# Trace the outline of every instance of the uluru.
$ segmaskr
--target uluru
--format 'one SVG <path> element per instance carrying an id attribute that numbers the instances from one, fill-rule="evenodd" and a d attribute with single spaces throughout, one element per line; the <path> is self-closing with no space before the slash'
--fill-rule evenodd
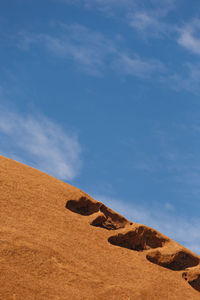
<path id="1" fill-rule="evenodd" d="M 134 223 L 134 220 L 128 220 L 102 203 L 100 199 L 95 200 L 79 189 L 42 172 L 10 159 L 0 156 L 0 201 L 1 205 L 0 216 L 1 233 L 0 238 L 0 300 L 20 300 L 24 299 L 37 300 L 78 300 L 82 299 L 117 300 L 181 300 L 186 299 L 196 300 L 200 299 L 200 257 L 156 230 L 142 224 Z"/>

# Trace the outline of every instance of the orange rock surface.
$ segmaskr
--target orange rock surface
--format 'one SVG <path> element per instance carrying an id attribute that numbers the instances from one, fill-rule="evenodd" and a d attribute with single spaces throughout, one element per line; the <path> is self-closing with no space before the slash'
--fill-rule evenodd
<path id="1" fill-rule="evenodd" d="M 177 300 L 200 300 L 200 257 L 152 228 L 129 221 L 100 202 L 94 200 L 88 195 L 77 188 L 63 182 L 39 171 L 9 159 L 0 156 L 0 300 L 20 300 L 24 299 L 45 300 L 81 300 L 94 299 L 111 300 Z"/>

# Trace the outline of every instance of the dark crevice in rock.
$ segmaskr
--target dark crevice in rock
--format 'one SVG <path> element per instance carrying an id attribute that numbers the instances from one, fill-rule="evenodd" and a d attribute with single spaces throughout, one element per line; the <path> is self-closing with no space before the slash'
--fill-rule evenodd
<path id="1" fill-rule="evenodd" d="M 146 257 L 150 262 L 154 263 L 169 269 L 177 271 L 181 270 L 185 270 L 186 268 L 193 267 L 199 264 L 199 259 L 190 253 L 187 252 L 183 250 L 182 250 L 172 254 L 163 254 L 159 251 L 157 251 L 153 253 L 148 254 Z"/>
<path id="2" fill-rule="evenodd" d="M 125 233 L 119 233 L 118 235 L 112 236 L 108 239 L 109 242 L 114 245 L 126 248 L 137 251 L 141 251 L 146 250 L 153 248 L 162 247 L 168 240 L 162 236 L 156 231 L 143 225 L 136 228 Z"/>
<path id="3" fill-rule="evenodd" d="M 116 230 L 122 228 L 124 228 L 129 222 L 129 221 L 119 214 L 106 207 L 103 203 L 100 208 L 101 214 L 94 219 L 91 223 L 91 225 L 98 227 L 101 227 L 110 230 Z"/>
<path id="4" fill-rule="evenodd" d="M 193 274 L 193 271 L 192 270 L 188 272 L 184 272 L 182 275 L 183 279 L 187 281 L 191 286 L 192 287 L 196 290 L 200 292 L 200 273 Z"/>
<path id="5" fill-rule="evenodd" d="M 102 203 L 93 201 L 86 197 L 81 197 L 80 199 L 76 200 L 71 200 L 67 201 L 66 206 L 66 208 L 76 213 L 86 216 L 88 216 L 97 212 L 98 212 L 101 205 L 101 204 Z"/>

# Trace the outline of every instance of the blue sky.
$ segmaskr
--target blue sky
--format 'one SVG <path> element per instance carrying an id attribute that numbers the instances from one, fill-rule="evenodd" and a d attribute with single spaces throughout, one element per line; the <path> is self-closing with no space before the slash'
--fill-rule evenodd
<path id="1" fill-rule="evenodd" d="M 199 1 L 151 0 L 146 1 L 136 0 L 48 0 L 44 1 L 34 0 L 0 1 L 0 150 L 1 154 L 42 170 L 82 189 L 126 216 L 133 221 L 151 226 L 167 235 L 198 253 L 200 253 L 200 95 L 200 9 Z"/>

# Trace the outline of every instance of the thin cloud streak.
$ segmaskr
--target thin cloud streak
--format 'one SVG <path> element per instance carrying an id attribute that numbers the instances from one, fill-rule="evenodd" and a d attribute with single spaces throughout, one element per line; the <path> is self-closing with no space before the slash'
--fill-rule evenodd
<path id="1" fill-rule="evenodd" d="M 77 24 L 65 25 L 67 24 L 61 24 L 59 34 L 39 34 L 32 35 L 27 33 L 20 36 L 21 41 L 19 44 L 21 49 L 27 50 L 34 43 L 39 44 L 52 54 L 66 61 L 72 60 L 76 69 L 83 71 L 92 76 L 101 76 L 108 70 L 117 72 L 119 75 L 132 76 L 143 78 L 147 78 L 154 74 L 154 77 L 158 77 L 160 73 L 165 72 L 165 67 L 158 59 L 147 59 L 141 57 L 132 51 L 127 51 L 121 43 L 121 39 L 117 36 L 112 38 L 106 36 L 99 32 L 94 31 L 84 26 Z"/>
<path id="2" fill-rule="evenodd" d="M 142 12 L 138 12 L 131 14 L 128 15 L 129 25 L 139 33 L 143 37 L 148 39 L 149 38 L 163 38 L 167 36 L 169 36 L 173 33 L 176 32 L 176 26 L 174 25 L 172 26 L 168 23 L 164 21 L 163 22 L 163 18 L 157 15 L 153 12 L 154 13 L 147 11 L 140 11 Z"/>
<path id="3" fill-rule="evenodd" d="M 81 5 L 87 8 L 99 9 L 103 11 L 111 11 L 111 10 L 116 13 L 120 9 L 124 9 L 124 12 L 129 12 L 137 9 L 138 10 L 142 7 L 149 5 L 154 8 L 152 9 L 161 15 L 166 15 L 170 10 L 174 9 L 175 5 L 175 1 L 173 0 L 166 0 L 160 1 L 156 0 L 144 1 L 141 5 L 141 1 L 137 0 L 117 0 L 119 1 L 111 0 L 60 0 L 60 3 L 61 2 L 74 5 Z"/>
<path id="4" fill-rule="evenodd" d="M 81 165 L 80 152 L 81 154 L 81 147 L 76 136 L 65 132 L 63 130 L 60 126 L 42 115 L 38 116 L 28 115 L 24 116 L 16 112 L 10 112 L 1 107 L 0 110 L 0 148 L 1 154 L 20 161 L 54 176 L 64 180 L 71 180 L 79 174 Z"/>
<path id="5" fill-rule="evenodd" d="M 177 41 L 181 46 L 188 50 L 192 53 L 200 55 L 200 37 L 199 39 L 198 34 L 200 27 L 200 21 L 199 19 L 195 19 L 190 23 L 184 26 L 183 28 L 179 29 L 180 33 L 180 35 Z"/>
<path id="6" fill-rule="evenodd" d="M 56 28 L 58 33 L 46 34 L 48 33 L 38 34 L 31 34 L 27 32 L 19 33 L 19 37 L 18 46 L 20 50 L 27 51 L 34 45 L 42 47 L 52 55 L 63 60 L 64 63 L 72 63 L 73 67 L 79 72 L 83 72 L 91 76 L 100 77 L 104 76 L 106 72 L 111 72 L 118 76 L 133 76 L 145 80 L 153 80 L 158 82 L 163 85 L 167 85 L 170 89 L 178 91 L 186 91 L 195 94 L 199 94 L 200 90 L 199 86 L 200 78 L 199 64 L 194 64 L 185 62 L 182 67 L 182 71 L 170 70 L 166 63 L 154 58 L 150 58 L 142 57 L 135 52 L 134 49 L 127 49 L 123 44 L 123 38 L 118 35 L 111 37 L 100 32 L 94 31 L 87 27 L 77 24 L 58 24 Z M 162 30 L 164 35 L 165 28 L 160 26 Z M 170 28 L 165 30 L 170 32 Z M 175 32 L 178 32 L 177 27 Z M 151 34 L 153 34 L 153 29 Z"/>
<path id="7" fill-rule="evenodd" d="M 122 8 L 128 9 L 134 5 L 135 7 L 135 3 L 131 0 L 117 0 L 119 1 L 111 0 L 61 0 L 59 1 L 68 4 L 77 5 L 81 5 L 88 9 L 94 8 L 95 9 L 106 10 Z"/>
<path id="8" fill-rule="evenodd" d="M 165 0 L 161 1 L 155 0 L 145 1 L 144 0 L 142 4 L 140 0 L 117 0 L 119 1 L 111 0 L 59 0 L 64 3 L 81 6 L 87 9 L 100 10 L 106 17 L 117 17 L 124 20 L 129 25 L 138 31 L 143 34 L 147 34 L 150 36 L 159 37 L 168 32 L 170 25 L 161 20 L 168 15 L 172 11 L 176 8 L 176 2 L 173 0 Z M 146 9 L 143 8 L 146 7 Z"/>
<path id="9" fill-rule="evenodd" d="M 78 24 L 74 24 L 68 25 L 62 24 L 61 26 L 62 34 L 57 36 L 49 35 L 45 34 L 41 36 L 45 43 L 46 48 L 56 55 L 65 58 L 69 57 L 76 63 L 76 67 L 79 68 L 92 75 L 100 75 L 103 71 L 105 67 L 105 62 L 107 58 L 115 53 L 116 46 L 115 41 L 105 37 L 101 33 L 93 31 L 86 27 Z"/>
<path id="10" fill-rule="evenodd" d="M 195 95 L 199 95 L 200 91 L 200 64 L 198 61 L 195 63 L 190 63 L 188 62 L 183 64 L 182 69 L 182 70 L 178 72 L 171 70 L 170 74 L 169 71 L 167 75 L 168 76 L 160 76 L 160 81 L 163 85 L 167 83 L 169 87 L 173 90 L 178 91 L 176 92 L 185 91 L 191 93 Z"/>
<path id="11" fill-rule="evenodd" d="M 123 53 L 118 56 L 118 57 L 114 62 L 115 68 L 119 70 L 120 73 L 125 75 L 134 76 L 141 78 L 148 78 L 153 74 L 159 78 L 159 74 L 161 74 L 165 72 L 165 66 L 159 61 L 155 59 L 156 60 L 148 60 L 142 59 L 138 56 L 136 55 L 132 56 L 125 54 L 127 53 Z"/>

